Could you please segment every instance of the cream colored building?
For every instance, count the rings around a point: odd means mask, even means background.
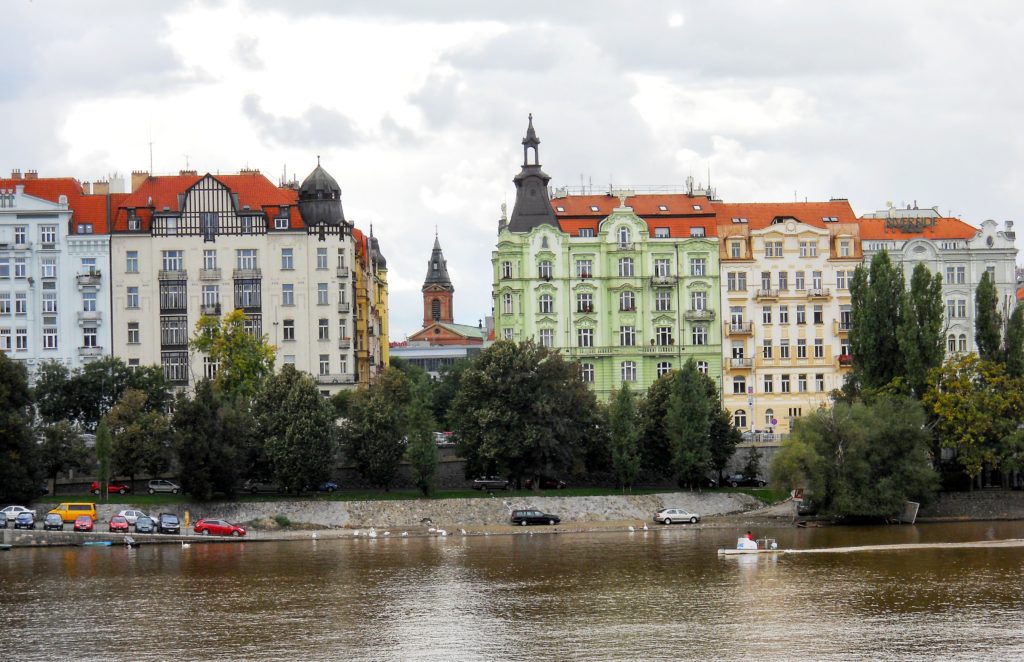
[[[222,315],[236,308],[245,311],[249,332],[266,337],[277,349],[276,365],[292,364],[314,376],[324,393],[355,385],[358,380],[353,341],[354,251],[350,224],[344,220],[338,184],[319,165],[298,189],[278,187],[257,171],[244,171],[236,175],[217,175],[183,172],[177,176],[151,177],[144,173],[133,173],[133,189],[114,214],[111,243],[112,305],[114,313],[113,348],[130,365],[160,364],[171,384],[183,388],[215,373],[217,366],[187,347],[201,314]]]

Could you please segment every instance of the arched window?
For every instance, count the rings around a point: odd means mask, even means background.
[[[539,298],[538,305],[540,313],[553,313],[553,297],[549,294],[542,294]]]
[[[618,242],[621,247],[628,247],[631,239],[631,235],[630,231],[628,227],[623,226],[618,229]]]
[[[742,409],[738,409],[733,414],[733,420],[735,428],[745,428],[747,425],[746,412]]]
[[[958,348],[960,352],[968,352],[967,343],[967,338],[965,334],[960,334],[958,340]]]
[[[773,409],[770,408],[765,411],[765,425],[771,427],[774,425],[772,422],[775,418]]]
[[[949,334],[947,341],[947,351],[951,354],[956,352],[956,338],[954,334]]]
[[[513,314],[513,298],[511,293],[505,293],[502,297],[502,310],[503,314]]]
[[[746,394],[746,384],[745,377],[741,376],[733,377],[733,394]]]
[[[440,319],[441,315],[441,303],[439,299],[434,298],[431,302],[431,315],[433,320],[436,321]]]

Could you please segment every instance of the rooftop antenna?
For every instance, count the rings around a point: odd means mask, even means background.
[[[186,171],[190,169],[189,164],[190,166],[189,156],[190,155],[186,153],[184,155],[186,162],[186,167],[185,169]]]
[[[148,144],[149,148],[149,171],[151,176],[154,175],[153,166],[153,151],[152,128],[150,124],[150,139]]]
[[[707,164],[707,177],[708,175],[707,184],[707,188],[709,192],[711,188],[711,177],[710,160]]]

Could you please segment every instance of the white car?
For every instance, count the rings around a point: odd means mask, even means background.
[[[654,516],[654,522],[669,525],[674,522],[679,523],[696,523],[700,521],[700,514],[689,512],[683,509],[675,508],[667,508],[658,511]]]
[[[31,513],[34,518],[37,516],[36,511],[22,506],[13,505],[3,508],[0,512],[2,512],[6,518],[8,522],[13,522],[21,512],[26,512]]]
[[[162,479],[156,479],[148,481],[148,493],[151,495],[158,492],[177,494],[182,490],[180,486],[170,481]]]
[[[124,516],[130,525],[134,526],[137,520],[141,517],[148,517],[148,515],[141,510],[128,509],[119,511],[116,515]]]

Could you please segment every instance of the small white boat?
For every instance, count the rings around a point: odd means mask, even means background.
[[[736,548],[724,548],[717,551],[719,556],[745,555],[768,554],[778,554],[783,553],[787,550],[779,549],[776,539],[761,538],[756,541],[750,540],[744,537],[738,539]]]

